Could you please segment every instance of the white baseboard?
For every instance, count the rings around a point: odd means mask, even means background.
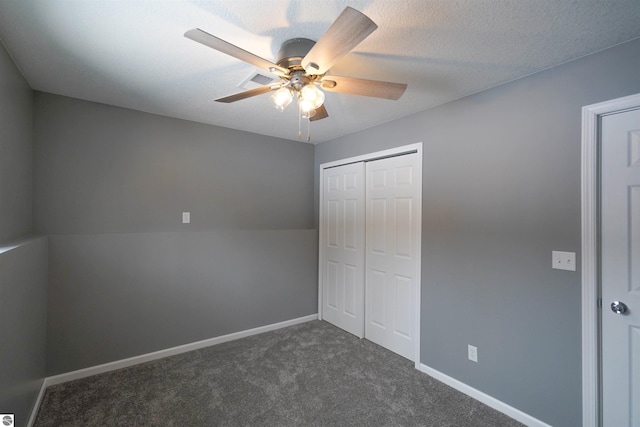
[[[42,385],[40,392],[31,414],[28,426],[31,427],[34,421],[46,388],[50,386],[103,373],[120,369],[155,360],[191,351],[234,340],[275,330],[318,319],[317,313],[310,315],[277,323],[229,334],[171,348],[141,355],[61,374],[45,378]]]
[[[506,415],[524,424],[529,427],[551,427],[551,426],[515,408],[476,389],[426,365],[420,364],[418,368],[420,371],[440,381],[465,394]]]
[[[229,334],[171,348],[128,358],[70,372],[45,378],[46,387],[82,378],[131,366],[179,354],[242,338],[314,320],[318,318],[317,313],[299,318]]]
[[[27,425],[27,427],[32,427],[35,422],[36,416],[45,392],[46,388],[46,379],[43,379],[42,383],[40,387],[39,393],[35,402],[32,409]]]

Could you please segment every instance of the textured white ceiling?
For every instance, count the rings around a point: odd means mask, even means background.
[[[325,105],[331,117],[311,123],[312,143],[329,140],[474,93],[640,36],[640,1],[634,0],[190,0],[0,0],[0,39],[33,89],[153,113],[289,139],[297,140],[297,115],[292,105],[283,114],[272,108],[267,94],[229,104],[216,103],[212,100],[241,91],[238,85],[254,71],[254,67],[182,37],[186,30],[198,27],[265,59],[274,60],[281,43],[296,36],[317,40],[347,5],[360,10],[378,24],[378,29],[332,68],[332,74],[407,83],[408,90],[398,102],[345,94],[327,93]]]

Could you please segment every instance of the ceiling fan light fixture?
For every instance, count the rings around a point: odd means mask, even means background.
[[[375,30],[377,26],[372,20],[361,12],[347,6],[321,37],[318,41],[304,38],[293,38],[283,42],[278,53],[276,62],[269,61],[202,30],[197,28],[185,32],[185,37],[252,65],[260,70],[267,70],[281,79],[277,82],[269,76],[261,75],[271,81],[263,86],[232,95],[216,99],[217,102],[229,103],[268,93],[275,108],[282,112],[292,102],[294,95],[297,99],[298,115],[298,136],[302,136],[301,125],[302,119],[308,119],[307,125],[309,130],[309,122],[327,118],[329,115],[324,105],[325,97],[323,90],[394,100],[399,99],[407,88],[406,84],[369,80],[357,78],[325,75],[338,60],[346,55]],[[251,81],[258,83],[252,76]],[[309,131],[306,139],[310,140]]]
[[[304,86],[300,91],[300,100],[310,104],[312,109],[314,110],[320,107],[323,103],[325,99],[325,94],[320,90],[312,83]]]
[[[316,107],[315,107],[313,102],[300,96],[299,95],[298,101],[300,112],[302,117],[304,118],[308,118],[312,117],[313,113],[311,112],[315,112]]]
[[[316,110],[314,109],[310,109],[312,110],[305,111],[301,109],[301,118],[305,119],[309,119],[315,116],[316,114]]]
[[[290,89],[285,87],[282,87],[272,94],[270,98],[275,108],[282,112],[292,101],[293,95]]]

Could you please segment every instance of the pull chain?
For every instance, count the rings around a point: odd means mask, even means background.
[[[307,142],[311,141],[310,140],[310,122],[311,114],[307,114],[306,117],[303,117],[301,105],[300,100],[300,95],[298,92],[298,138],[301,139],[302,137],[302,126],[301,122],[303,118],[307,120]]]
[[[301,126],[302,114],[302,110],[300,105],[299,94],[298,97],[298,137],[299,139],[302,137]]]

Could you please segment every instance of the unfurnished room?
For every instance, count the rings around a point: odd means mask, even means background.
[[[0,420],[3,426],[423,426],[640,427],[640,3],[636,0],[595,1],[471,0],[0,0]]]

